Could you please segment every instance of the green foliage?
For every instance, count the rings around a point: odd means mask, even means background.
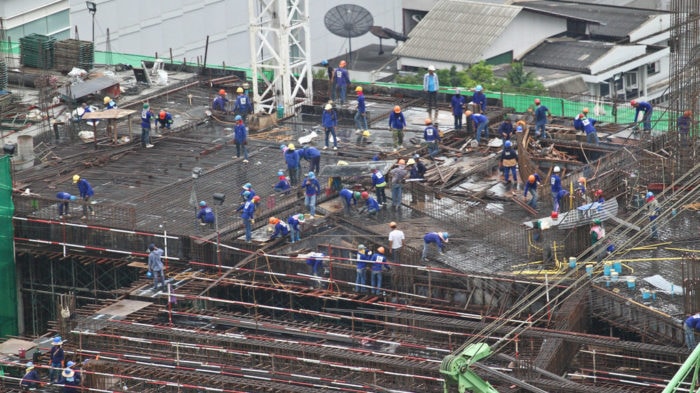
[[[538,81],[532,72],[525,72],[521,63],[516,62],[512,63],[512,70],[508,72],[506,78],[500,78],[495,76],[493,72],[492,67],[484,62],[480,62],[473,65],[465,71],[458,71],[454,65],[448,69],[440,69],[436,71],[440,81],[441,87],[458,87],[470,89],[478,85],[482,85],[486,91],[498,91],[511,92],[526,91],[530,94],[544,94],[546,90],[540,81]],[[422,85],[423,81],[423,76],[428,70],[422,69],[413,74],[397,75],[395,79],[396,83],[403,84]]]
[[[327,80],[328,78],[326,69],[318,69],[312,73],[312,76],[314,80],[320,80],[325,79]]]

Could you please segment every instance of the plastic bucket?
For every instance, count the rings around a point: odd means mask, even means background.
[[[622,271],[622,266],[621,262],[617,261],[613,263],[613,267],[614,271],[616,271],[619,275]]]
[[[591,264],[587,264],[585,267],[586,274],[590,277],[591,275],[592,277],[593,269],[593,265]]]
[[[636,286],[636,281],[634,277],[628,277],[627,279],[627,283],[628,289],[634,289]]]
[[[610,276],[611,274],[612,267],[610,262],[605,262],[604,265],[604,276]]]
[[[569,267],[573,269],[576,268],[577,262],[577,261],[576,257],[569,257]]]

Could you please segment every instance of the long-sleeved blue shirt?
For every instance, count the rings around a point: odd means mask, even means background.
[[[290,228],[296,231],[299,231],[299,225],[300,221],[298,220],[297,215],[293,215],[288,217],[287,222],[288,223]]]
[[[502,151],[500,159],[503,161],[514,159],[517,160],[518,158],[517,153],[513,150],[512,146],[508,148],[504,148]]]
[[[455,94],[451,99],[451,102],[452,112],[454,116],[461,116],[463,113],[463,108],[465,104],[466,100],[465,99],[462,95]]]
[[[149,109],[143,109],[141,115],[141,128],[148,129],[152,128],[151,127],[151,123],[154,116],[152,111]]]
[[[213,100],[212,107],[213,110],[224,111],[226,110],[226,105],[228,104],[229,100],[223,96],[218,96]]]
[[[506,134],[505,139],[511,138],[510,137],[514,130],[512,123],[513,122],[507,121],[503,121],[500,125],[498,129],[498,131],[499,135],[503,136],[503,134]]]
[[[371,256],[369,254],[368,256],[366,252],[359,252],[357,253],[356,264],[356,269],[358,270],[362,270],[366,268],[367,264],[367,262],[371,260]]]
[[[204,207],[200,207],[200,209],[196,217],[197,219],[201,220],[206,223],[211,223],[215,222],[215,216],[214,212],[212,208],[208,206],[202,206]]]
[[[535,121],[536,125],[543,125],[547,123],[547,114],[549,113],[549,109],[545,106],[540,104],[536,106],[535,113]]]
[[[424,237],[424,243],[428,244],[433,243],[435,243],[440,251],[444,250],[443,249],[443,243],[442,239],[438,233],[436,232],[429,232],[431,233],[427,233]]]
[[[321,152],[316,148],[312,146],[308,146],[303,149],[302,153],[302,157],[307,161],[312,159],[313,158],[319,157],[321,156]]]
[[[650,113],[653,111],[652,105],[644,101],[639,101],[636,107],[634,121],[637,121],[640,112],[645,112],[645,114]]]
[[[246,95],[242,93],[236,97],[236,101],[234,105],[234,111],[248,113],[252,111],[252,108],[250,104],[250,98]]]
[[[378,170],[372,174],[372,183],[374,187],[385,187],[386,185],[386,181],[382,173]]]
[[[525,182],[524,192],[523,196],[527,196],[529,190],[531,189],[535,191],[536,192],[538,185],[541,181],[541,179],[537,173],[532,174],[535,178],[535,182],[531,183],[528,181]]]
[[[64,192],[59,192],[56,194],[56,198],[62,200],[71,200],[72,195],[70,193]]]
[[[245,203],[242,207],[242,211],[241,218],[244,219],[253,219],[254,217],[255,207],[255,203],[253,203],[251,199],[245,202]]]
[[[345,200],[347,204],[351,204],[356,205],[356,201],[354,198],[354,192],[348,189],[344,188],[339,192],[339,196]]]
[[[287,236],[289,233],[289,228],[288,224],[282,221],[279,221],[274,227],[274,231],[269,239],[273,239],[279,236]]]
[[[474,125],[478,127],[479,124],[484,123],[488,121],[488,117],[482,114],[481,114],[476,113],[471,115],[472,120],[474,123]]]
[[[323,114],[322,115],[322,126],[327,128],[330,127],[335,127],[337,124],[337,116],[336,112],[332,109],[328,110],[324,110]]]
[[[392,111],[389,117],[389,127],[395,129],[403,129],[406,125],[406,121],[404,116],[402,112],[397,113]]]
[[[148,259],[148,269],[152,271],[159,271],[163,270],[163,263],[161,257],[165,252],[161,249],[155,248],[154,250],[150,251]]]
[[[285,151],[284,155],[285,161],[289,169],[295,169],[299,167],[300,157],[296,150],[293,150],[289,149]]]
[[[586,135],[596,132],[594,125],[596,122],[596,120],[592,118],[584,117],[581,121],[583,131],[585,131]]]
[[[89,197],[94,195],[94,191],[93,189],[87,180],[83,178],[81,178],[77,183],[77,185],[80,195],[81,198]]]
[[[346,68],[339,67],[335,69],[335,74],[334,81],[337,86],[346,86],[350,84],[349,73]]]
[[[235,125],[234,130],[234,143],[242,144],[247,141],[247,130],[246,126],[242,123],[240,123]]]
[[[378,203],[375,198],[370,196],[366,200],[366,209],[367,207],[368,211],[373,211],[381,209]]]
[[[550,181],[551,187],[551,191],[553,194],[557,194],[562,190],[561,179],[557,174],[552,174]]]
[[[302,183],[302,188],[306,189],[305,190],[305,195],[309,196],[318,195],[320,192],[320,185],[317,179],[315,178],[311,179],[313,178],[306,177]]]
[[[377,252],[371,256],[371,260],[372,264],[371,269],[374,272],[385,270],[390,270],[390,268],[386,263],[386,257],[382,254],[381,254]]]
[[[424,130],[424,140],[429,143],[436,141],[441,141],[438,131],[433,125],[429,125],[431,126],[427,126]]]
[[[357,96],[358,112],[361,113],[365,113],[366,111],[366,107],[364,94],[363,94],[360,92],[359,91]]]
[[[280,180],[279,181],[273,188],[277,191],[284,191],[288,190],[292,187],[291,186],[288,180],[284,176],[280,176]]]
[[[475,92],[472,98],[472,102],[479,105],[481,109],[481,112],[486,112],[487,103],[487,99],[484,93],[480,91],[476,92]]]

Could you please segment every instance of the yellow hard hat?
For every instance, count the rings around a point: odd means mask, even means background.
[[[357,86],[355,89],[356,92],[362,92],[363,90],[364,89],[360,86]]]
[[[291,143],[288,145],[288,149],[293,150],[295,150],[295,145]]]
[[[363,130],[362,136],[365,137],[369,137],[371,134],[369,130],[365,130],[364,132]]]
[[[112,99],[108,96],[105,96],[103,102],[105,103],[103,104],[108,104],[111,100]]]
[[[582,109],[583,114],[584,113],[588,113],[589,112],[589,108],[585,107]]]
[[[77,174],[75,174],[72,179],[73,181],[73,183],[77,183],[80,179],[80,176]]]
[[[243,93],[244,91],[242,87],[238,87],[236,91],[238,93]]]

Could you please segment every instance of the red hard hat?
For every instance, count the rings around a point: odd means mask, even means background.
[[[361,195],[362,199],[368,199],[369,197],[369,193],[365,191],[366,192],[362,192]]]
[[[161,119],[165,119],[166,113],[164,110],[161,110],[159,113],[159,118]]]
[[[594,195],[597,196],[601,196],[603,193],[604,192],[600,189],[599,189],[595,191]]]
[[[220,89],[219,91],[219,95],[225,95],[226,93],[227,92],[223,89]]]
[[[637,106],[637,101],[635,100],[631,100],[630,103],[631,106]]]
[[[541,103],[540,99],[536,99],[534,100],[535,104],[540,104]]]
[[[688,110],[686,110],[683,115],[686,117],[691,117],[692,115],[692,111]]]

